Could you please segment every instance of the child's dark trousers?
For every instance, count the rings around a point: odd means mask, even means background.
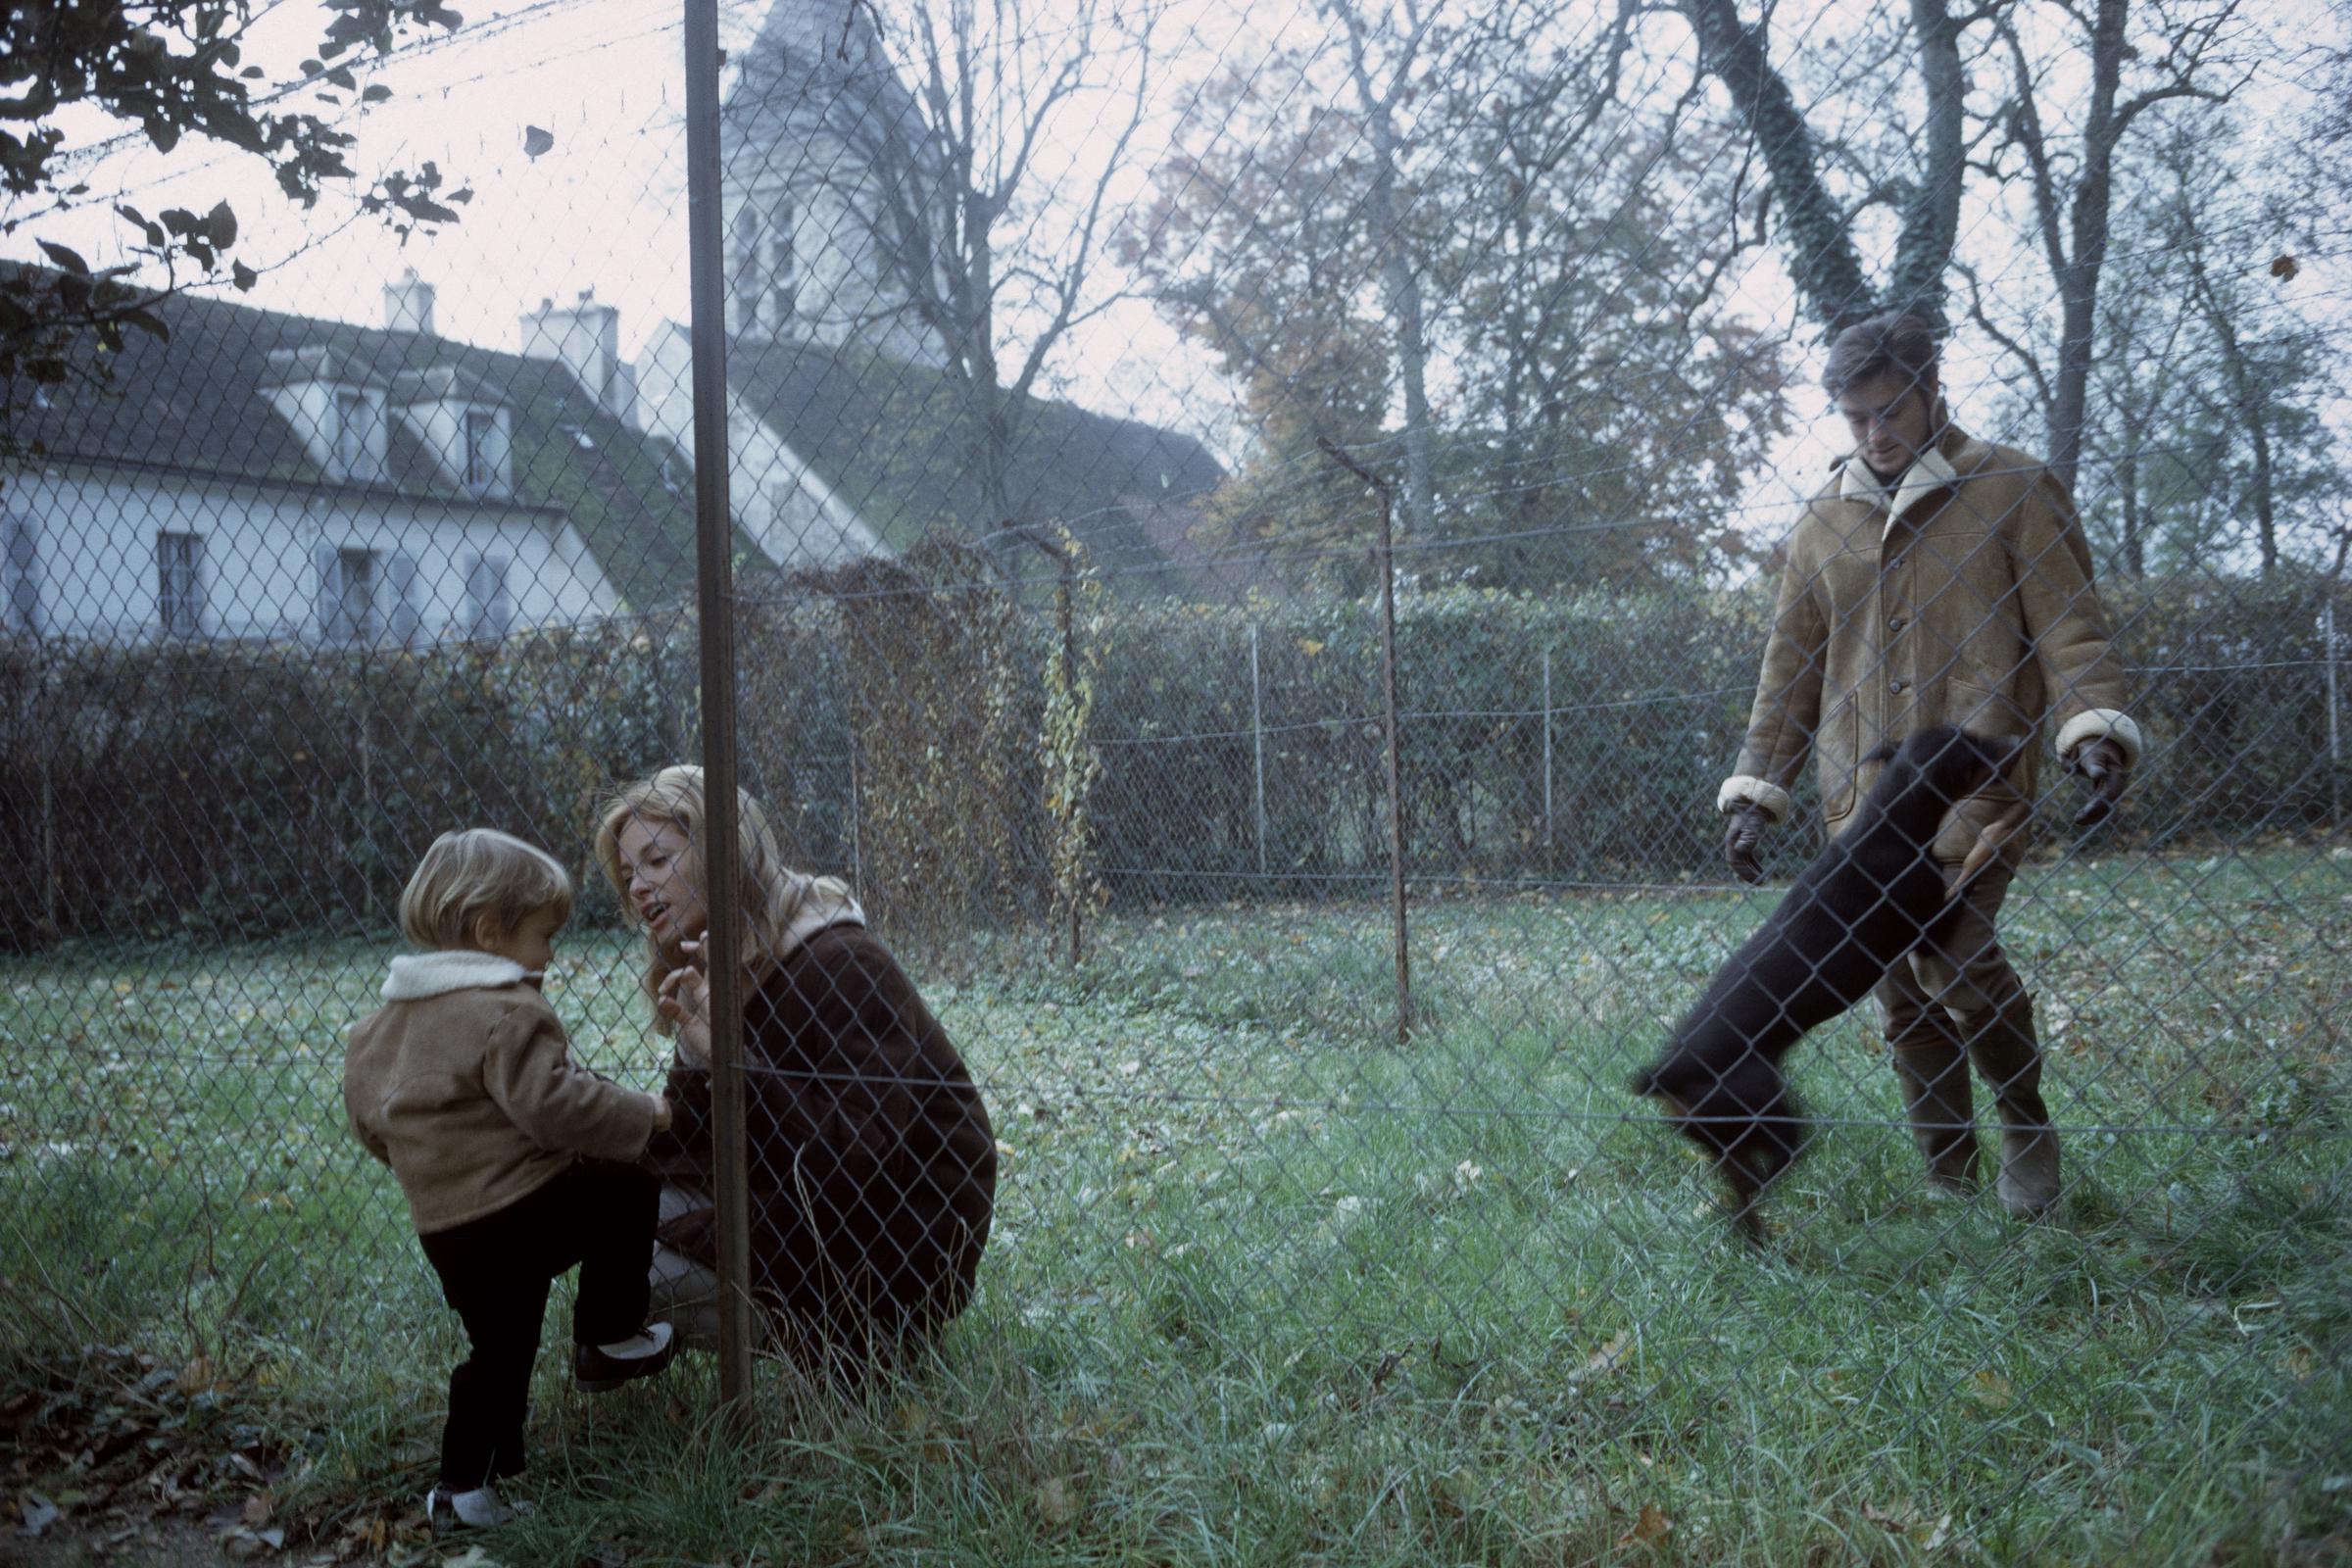
[[[574,1344],[598,1345],[627,1340],[643,1326],[649,1302],[649,1277],[659,1198],[657,1178],[633,1165],[582,1158],[559,1177],[501,1210],[419,1239],[450,1304],[463,1320],[472,1351],[451,1374],[440,1471],[441,1484],[450,1491],[468,1491],[523,1469],[523,1433],[529,1383],[552,1279],[577,1264],[580,1271],[572,1324]]]

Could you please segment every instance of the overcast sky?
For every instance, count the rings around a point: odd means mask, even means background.
[[[364,75],[392,89],[390,102],[348,114],[362,174],[431,161],[476,193],[456,226],[403,245],[356,209],[357,190],[331,190],[311,213],[287,204],[256,160],[193,138],[168,158],[96,117],[67,123],[74,144],[90,149],[76,172],[94,187],[89,206],[0,240],[0,251],[31,257],[34,238],[62,239],[101,265],[120,259],[126,230],[108,212],[115,199],[152,212],[228,199],[244,223],[237,256],[264,275],[249,304],[379,324],[382,285],[412,266],[438,289],[437,325],[442,335],[503,349],[517,348],[517,318],[545,298],[566,303],[585,289],[620,310],[622,352],[632,358],[661,320],[688,318],[682,71],[679,0],[536,0],[467,15],[466,26]],[[1175,425],[1209,439],[1229,462],[1238,457],[1230,388],[1146,306],[1130,302],[1089,324],[1056,360],[1067,394],[1093,408]],[[1122,193],[1140,197],[1155,146],[1164,146],[1184,88],[1209,74],[1223,51],[1253,48],[1251,28],[1322,36],[1306,0],[1286,10],[1251,9],[1246,24],[1220,0],[1174,0],[1158,16],[1158,108]],[[1747,504],[1765,521],[1835,455],[1836,432],[1817,416],[1824,400],[1801,384],[1795,395],[1801,429],[1777,452]],[[317,42],[326,15],[313,0],[265,0],[248,40],[248,58],[283,80]],[[1795,314],[1776,258],[1762,251],[1742,283],[1739,302],[1756,320],[1787,321]],[[1101,142],[1073,121],[1041,158],[1044,176],[1085,175]],[[1947,375],[1962,410],[1988,368],[1964,336]],[[765,0],[722,6],[721,44],[739,48],[757,27]],[[2047,289],[2047,272],[2025,251],[2013,252],[2021,286]],[[524,131],[534,125],[553,135],[551,151],[526,158]],[[780,0],[831,11],[849,0]],[[1807,343],[1799,372],[1809,378],[1814,363]]]

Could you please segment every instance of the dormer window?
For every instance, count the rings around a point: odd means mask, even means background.
[[[509,411],[500,405],[495,388],[451,367],[436,367],[396,376],[389,391],[392,411],[400,429],[432,466],[422,471],[412,462],[402,462],[395,476],[398,483],[427,486],[445,493],[454,490],[478,500],[505,500],[512,496],[512,431]],[[404,442],[399,452],[405,460],[412,448]]]
[[[336,421],[334,444],[337,477],[348,480],[368,478],[371,469],[370,455],[372,413],[368,397],[361,390],[337,389],[333,398]]]
[[[467,495],[480,499],[505,499],[511,496],[511,437],[507,414],[499,408],[460,402],[454,398],[437,404],[416,404],[403,411],[403,417],[412,421],[442,461],[447,478],[455,481]]]
[[[481,410],[467,410],[465,416],[465,448],[464,480],[468,491],[480,493],[495,487],[499,477],[496,452],[497,421],[494,413]]]
[[[322,344],[269,350],[269,372],[262,391],[271,408],[300,438],[308,458],[321,477],[332,482],[376,485],[386,481],[387,451],[382,385],[369,368]]]

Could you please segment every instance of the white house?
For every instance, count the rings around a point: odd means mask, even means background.
[[[522,314],[516,355],[452,342],[434,333],[432,288],[412,273],[383,289],[383,326],[372,329],[184,295],[162,304],[169,343],[132,333],[105,392],[73,386],[14,421],[29,460],[0,473],[0,631],[120,641],[177,636],[406,645],[646,610],[693,595],[692,343],[684,326],[661,322],[634,369],[618,356],[618,313],[588,295]],[[1200,501],[1223,475],[1194,437],[1040,398],[1020,406],[1002,516],[966,477],[980,431],[939,342],[884,281],[858,212],[884,202],[932,160],[914,101],[889,67],[864,9],[824,0],[775,0],[738,67],[723,109],[730,477],[738,561],[789,574],[822,571],[938,535],[1004,540],[1006,522],[1068,524],[1103,566],[1151,591],[1234,590],[1237,569],[1192,536]]]
[[[0,612],[8,631],[85,639],[221,638],[405,645],[602,616],[675,601],[692,593],[693,532],[690,474],[668,444],[633,428],[634,395],[608,307],[542,308],[522,318],[523,354],[502,354],[441,339],[433,331],[431,287],[411,274],[384,290],[386,325],[376,330],[184,295],[160,305],[169,342],[132,334],[105,388],[60,387],[19,417],[15,434],[27,456],[0,477]]]

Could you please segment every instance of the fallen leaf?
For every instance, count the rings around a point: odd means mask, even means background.
[[[21,1535],[27,1537],[37,1537],[62,1516],[62,1510],[54,1503],[37,1493],[26,1492],[23,1499]]]
[[[2004,1409],[2015,1403],[2015,1393],[2009,1379],[1986,1368],[1974,1374],[1972,1394],[1979,1402],[1991,1409]]]
[[[1667,1537],[1673,1529],[1671,1518],[1656,1504],[1643,1504],[1634,1526],[1618,1539],[1618,1544],[1654,1544]]]
[[[1631,1332],[1621,1332],[1599,1347],[1589,1356],[1586,1368],[1588,1373],[1606,1373],[1615,1369],[1628,1355],[1632,1347]]]
[[[1064,1477],[1052,1477],[1043,1482],[1038,1490],[1037,1497],[1040,1513],[1049,1525],[1058,1528],[1068,1525],[1077,1515],[1077,1500],[1074,1490]]]
[[[2269,268],[2271,275],[2281,280],[2290,280],[2296,276],[2299,270],[2297,259],[2291,254],[2282,253],[2274,259]]]

